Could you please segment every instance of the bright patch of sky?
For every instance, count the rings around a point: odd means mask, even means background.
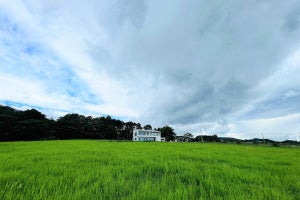
[[[174,127],[178,135],[189,132],[195,135],[202,133],[243,138],[261,137],[262,132],[265,137],[276,139],[300,139],[300,4],[299,0],[273,1],[218,1],[146,0],[130,0],[125,2],[121,0],[81,1],[39,1],[35,0],[21,1],[0,0],[0,103],[22,109],[37,108],[50,117],[58,117],[70,112],[93,116],[110,115],[126,121],[131,120],[156,127],[168,124]]]

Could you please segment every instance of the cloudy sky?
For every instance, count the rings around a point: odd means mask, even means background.
[[[286,139],[300,139],[300,0],[274,0],[270,1],[258,0],[231,0],[227,1],[183,0],[122,0],[66,1],[56,0],[46,1],[30,0],[22,1],[0,0],[0,104],[7,105],[20,109],[35,108],[54,118],[69,113],[76,113],[95,116],[109,115],[125,121],[131,120],[156,127],[168,124],[175,128],[177,134],[188,132],[198,135],[202,133],[243,138],[266,137],[279,140]]]

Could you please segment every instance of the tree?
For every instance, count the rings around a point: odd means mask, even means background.
[[[9,135],[14,127],[18,121],[18,112],[14,109],[7,106],[1,106],[0,104],[0,139],[3,138],[3,139]]]
[[[45,115],[34,109],[22,111],[13,109],[8,106],[4,106],[0,105],[0,140],[4,141],[15,140],[29,140],[52,139],[73,139],[77,138],[102,139],[109,139],[113,140],[117,139],[124,140],[128,140],[132,139],[132,131],[134,127],[142,129],[141,123],[129,122],[123,123],[123,121],[115,119],[108,115],[94,118],[90,116],[85,116],[74,113],[75,114],[67,114],[55,120],[47,119]],[[167,137],[168,138],[172,139],[172,133],[166,133]],[[151,125],[147,125],[143,128],[152,130]]]
[[[64,116],[59,118],[56,123],[57,127],[58,136],[63,139],[78,138],[82,138],[82,133],[84,133],[84,128],[83,124],[85,117],[81,115],[77,114],[67,114]]]
[[[135,123],[136,128],[138,129],[142,129],[142,127],[140,123]]]
[[[194,140],[196,142],[204,142],[202,141],[209,142],[219,142],[220,140],[217,135],[198,135],[200,136],[196,136]]]
[[[22,112],[21,116],[21,120],[45,120],[46,118],[46,116],[40,112],[34,109],[30,109],[32,110],[26,110],[23,112]]]
[[[135,125],[135,123],[131,121],[127,122],[124,124],[124,129],[121,134],[121,137],[123,137],[127,140],[131,140],[132,139],[132,135],[133,129]]]
[[[29,110],[21,111],[16,110],[7,106],[0,106],[0,140],[35,140],[48,137],[51,132],[52,126],[52,121],[47,119],[44,114],[34,109]]]
[[[143,129],[148,130],[152,130],[152,126],[148,124],[147,126],[146,124],[143,128]]]
[[[159,129],[161,133],[161,136],[164,137],[165,137],[166,141],[173,141],[175,138],[176,134],[174,133],[174,129],[172,127],[168,126],[163,126],[165,127],[159,128]]]
[[[184,141],[191,141],[193,139],[193,135],[190,133],[186,133],[183,135]]]
[[[14,128],[11,133],[10,138],[14,140],[34,140],[41,139],[41,138],[45,139],[49,136],[50,128],[50,120],[42,120],[31,119],[27,120],[19,121]]]

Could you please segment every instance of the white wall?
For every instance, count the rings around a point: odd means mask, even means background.
[[[134,129],[133,132],[133,141],[139,141],[140,136],[142,138],[151,138],[155,137],[155,141],[161,141],[161,133],[159,131],[147,130],[138,129]],[[139,132],[142,131],[146,134],[144,135],[139,135]],[[153,133],[154,132],[158,135],[152,135]]]

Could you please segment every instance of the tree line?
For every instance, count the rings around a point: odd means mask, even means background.
[[[35,109],[31,109],[23,111],[12,108],[8,106],[4,106],[0,105],[0,141],[36,140],[65,139],[95,139],[118,140],[132,140],[132,131],[134,127],[141,129],[142,127],[140,123],[132,122],[133,121],[125,122],[108,116],[96,117],[86,116],[74,113],[65,115],[56,119],[58,120],[49,119],[42,113]],[[165,126],[154,130],[160,130],[163,138],[164,136],[167,141],[174,140],[176,135],[172,127],[169,126]],[[143,127],[145,129],[152,129],[152,126],[148,124]]]

